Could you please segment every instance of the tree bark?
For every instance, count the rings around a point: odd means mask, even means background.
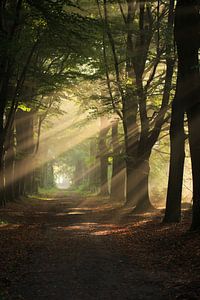
[[[25,194],[25,187],[26,179],[31,169],[30,162],[27,158],[27,155],[30,154],[30,150],[32,146],[32,135],[30,135],[30,113],[23,111],[20,108],[16,113],[15,119],[16,141],[16,158],[14,171],[15,173],[14,178],[15,176],[15,192],[16,198],[18,198],[23,195]]]
[[[183,175],[185,154],[184,147],[185,142],[184,125],[184,113],[181,107],[174,102],[172,109],[171,121],[170,130],[170,148],[171,146],[170,155],[170,165],[168,183],[167,199],[166,204],[165,216],[163,222],[167,223],[174,222],[179,222],[181,218],[181,205],[182,189]]]
[[[99,149],[100,169],[100,195],[103,196],[107,196],[109,195],[108,182],[108,158],[107,151],[108,153],[106,141],[108,130],[109,132],[110,127],[108,125],[108,119],[102,116],[100,122],[101,120],[101,125],[99,137]]]
[[[89,177],[89,188],[91,192],[96,192],[99,186],[99,166],[97,156],[97,143],[96,138],[91,138],[90,143],[90,162]]]
[[[135,200],[136,204],[134,209],[134,213],[136,213],[148,211],[153,209],[153,207],[150,201],[149,190],[149,176],[150,170],[149,161],[149,157],[145,160],[141,161],[136,169],[136,173],[135,171],[136,176],[135,183],[136,181],[137,185],[135,188]]]
[[[191,158],[192,167],[193,185],[193,208],[191,230],[195,230],[200,229],[200,136],[199,132],[200,124],[200,103],[189,109],[187,113],[188,117],[189,135],[189,139]]]
[[[10,131],[9,137],[7,137],[6,150],[4,157],[5,165],[5,195],[6,201],[13,201],[14,199],[14,163],[15,159],[14,140],[14,128],[12,127]]]
[[[200,139],[198,131],[200,122],[199,119],[199,90],[200,92],[199,83],[198,50],[199,48],[199,28],[200,22],[198,6],[196,1],[179,0],[176,5],[174,34],[177,47],[178,59],[178,72],[176,94],[173,103],[171,125],[170,133],[171,139],[170,169],[168,187],[167,202],[164,222],[176,222],[180,221],[181,215],[181,198],[184,163],[184,142],[185,138],[184,133],[184,113],[187,112],[189,131],[189,140],[192,164],[193,184],[193,199],[194,199],[192,228],[200,227],[200,221],[197,221],[200,216],[200,192],[199,187],[200,175],[199,170],[200,162],[198,149],[199,150]]]
[[[112,168],[111,189],[111,195],[110,195],[113,200],[119,200],[123,202],[124,202],[125,198],[125,165],[121,150],[122,146],[119,141],[118,132],[118,126],[119,120],[117,120],[112,123],[112,141],[113,155]]]
[[[13,64],[15,57],[16,53],[9,50],[12,49],[12,44],[18,28],[19,26],[19,21],[22,3],[22,0],[17,0],[19,1],[15,1],[14,6],[12,18],[13,21],[10,26],[7,26],[10,22],[7,22],[8,13],[1,4],[1,23],[0,27],[1,33],[4,38],[4,43],[10,45],[2,51],[2,56],[0,60],[0,119],[0,199],[0,203],[4,203],[5,192],[4,185],[4,161],[3,163],[4,155],[4,144],[6,136],[6,131],[4,125],[5,110],[8,100],[8,90],[9,84],[13,70]],[[4,28],[5,24],[7,27],[8,28]],[[3,21],[4,18],[4,23]]]

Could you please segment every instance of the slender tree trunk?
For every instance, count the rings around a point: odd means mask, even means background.
[[[101,125],[99,137],[99,149],[100,169],[100,195],[103,196],[107,196],[109,195],[108,182],[108,153],[106,142],[107,134],[110,128],[108,125],[108,120],[104,117],[102,115],[101,120]]]
[[[122,156],[122,153],[120,153],[120,149],[121,147],[118,136],[118,125],[119,121],[118,120],[112,123],[112,134],[113,156],[112,168],[111,189],[111,198],[115,200],[125,201],[125,165],[124,160]]]
[[[52,161],[45,163],[42,168],[42,177],[40,174],[40,187],[46,188],[53,187],[54,185],[54,178],[53,165],[53,161]],[[38,182],[39,172],[37,168],[34,168],[34,178],[35,178],[38,180],[34,180],[34,184]],[[34,189],[35,191],[35,188]]]
[[[3,157],[1,162],[0,160],[0,206],[4,206],[6,204],[5,191],[4,181],[5,175],[5,171]]]
[[[14,199],[14,163],[15,159],[14,140],[14,129],[13,126],[7,139],[9,139],[9,141],[7,141],[7,150],[6,150],[4,158],[5,162],[5,196],[8,202],[9,201],[13,201]]]
[[[135,73],[132,60],[133,56],[133,50],[135,50],[133,38],[134,35],[133,30],[132,22],[134,21],[135,9],[135,5],[134,1],[128,1],[127,4],[128,8],[127,15],[127,29],[126,52],[126,74],[129,81],[131,82],[127,84],[125,94],[123,98],[123,121],[125,144],[125,149],[126,175],[126,205],[130,205],[134,200],[135,193],[134,189],[135,183],[135,159],[137,152],[138,143],[139,137],[139,133],[137,121],[138,105],[138,100],[137,93],[135,87]]]
[[[170,164],[168,184],[167,198],[165,216],[163,221],[167,223],[174,222],[179,222],[181,218],[181,205],[182,189],[183,175],[185,154],[184,147],[185,142],[184,125],[184,113],[181,107],[175,103],[173,103],[171,119],[170,134],[170,148],[171,146],[170,155]]]
[[[5,197],[4,180],[4,107],[1,103],[0,105],[0,204],[1,206],[5,205]],[[2,101],[4,100],[0,98],[0,101]]]
[[[138,105],[137,100],[137,98],[131,87],[127,87],[126,96],[126,100],[124,101],[123,112],[123,123],[125,143],[125,149],[126,177],[126,204],[128,205],[132,204],[134,200],[135,190],[134,192],[135,184],[135,166],[138,146],[138,142],[139,134],[137,122],[136,123]]]
[[[108,157],[106,156],[101,156],[100,161],[100,195],[103,196],[107,196],[109,195],[108,184]]]
[[[33,156],[35,148],[34,135],[34,113],[31,111],[27,113],[24,126],[26,127],[26,141],[24,149],[24,152],[26,156],[25,160],[27,161],[26,165],[25,180],[25,193],[30,194],[28,193],[32,193],[32,185],[33,175],[35,167],[35,156]]]
[[[44,177],[43,180],[44,189],[45,188],[48,186],[48,163],[45,163],[43,167],[44,176],[43,174]]]
[[[40,171],[40,170],[36,168],[35,167],[33,171],[32,182],[32,186],[31,190],[33,194],[38,194],[39,184],[39,179],[40,173],[39,175]]]
[[[15,192],[16,198],[18,198],[23,195],[24,195],[25,189],[25,175],[26,171],[25,171],[27,167],[24,162],[25,156],[25,151],[27,140],[27,129],[25,125],[26,123],[25,121],[27,117],[26,112],[25,112],[20,109],[16,112],[15,119],[16,140],[16,158],[14,171],[15,183]]]
[[[40,179],[41,178],[40,182],[40,186],[43,188],[45,188],[47,185],[47,164],[46,162],[43,166],[42,164],[41,171],[41,175]]]
[[[99,166],[97,156],[97,143],[96,138],[92,138],[90,141],[90,163],[89,178],[89,188],[91,192],[96,192],[99,185]]]
[[[3,157],[0,162],[0,206],[4,206],[5,204],[5,196],[4,181],[4,170]]]

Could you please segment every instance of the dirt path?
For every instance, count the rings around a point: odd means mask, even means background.
[[[146,235],[144,234],[145,226],[152,223],[152,216],[134,216],[134,220],[129,214],[119,215],[117,207],[113,208],[107,203],[99,200],[68,197],[45,200],[34,199],[18,204],[12,205],[5,209],[0,210],[0,219],[4,220],[0,226],[0,231],[3,242],[0,250],[2,271],[7,275],[0,274],[0,281],[4,295],[1,299],[50,300],[64,300],[117,299],[121,300],[126,299],[150,299],[154,300],[165,299],[191,299],[189,298],[178,298],[179,290],[175,295],[170,288],[170,284],[178,279],[174,275],[172,270],[165,268],[157,262],[158,266],[155,269],[152,252],[157,250],[148,246],[148,230]],[[161,217],[157,214],[154,218],[153,228],[155,229],[155,221]],[[6,251],[6,257],[2,258],[2,251]],[[133,230],[137,236],[132,236]]]

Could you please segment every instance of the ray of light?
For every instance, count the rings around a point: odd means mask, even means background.
[[[96,120],[88,121],[87,126],[81,131],[80,128],[76,128],[70,135],[66,136],[66,143],[63,143],[63,141],[55,143],[54,146],[54,158],[49,158],[46,151],[44,151],[44,148],[50,148],[52,147],[51,143],[53,138],[54,140],[57,133],[61,131],[65,131],[70,126],[75,125],[71,121],[66,123],[58,124],[50,131],[41,136],[41,148],[38,155],[42,158],[37,160],[37,165],[36,162],[36,157],[30,155],[21,160],[16,161],[15,166],[16,170],[15,171],[15,178],[13,179],[12,176],[8,176],[12,173],[12,166],[5,169],[6,184],[9,185],[11,184],[13,180],[19,180],[21,178],[30,173],[37,168],[39,168],[46,163],[66,152],[74,148],[79,146],[83,141],[87,140],[92,137],[96,136],[99,131]],[[105,126],[109,126],[108,124]]]

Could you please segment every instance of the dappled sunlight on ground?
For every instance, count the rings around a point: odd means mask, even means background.
[[[5,230],[14,230],[19,228],[22,226],[19,224],[0,224],[0,229]]]
[[[95,206],[97,207],[90,206],[92,207],[88,206],[86,208],[82,208],[81,206],[76,209],[80,209],[78,208],[85,210],[90,210],[94,211],[99,212],[107,210],[114,209],[114,206],[112,205],[104,205],[100,206]],[[81,204],[84,205],[84,204],[85,203]]]
[[[156,295],[161,295],[160,300],[167,300],[172,298],[163,298],[162,291],[168,291],[168,286],[174,286],[177,276],[185,283],[192,278],[197,278],[200,258],[199,245],[199,236],[190,236],[185,234],[186,228],[188,228],[189,216],[184,210],[183,224],[169,225],[162,225],[162,212],[158,210],[142,214],[134,214],[132,209],[123,208],[122,204],[109,202],[109,199],[74,197],[68,196],[64,198],[56,198],[49,201],[38,199],[25,199],[21,202],[9,204],[8,207],[0,209],[0,265],[2,270],[0,274],[0,283],[5,281],[5,277],[1,273],[6,275],[10,281],[10,293],[17,291],[29,294],[33,291],[37,294],[33,299],[40,299],[40,290],[44,291],[44,295],[57,295],[61,292],[66,296],[57,299],[79,299],[79,287],[88,297],[82,299],[96,299],[96,285],[100,294],[114,286],[111,290],[117,293],[111,299],[140,299],[137,296],[143,293],[148,296],[153,290],[154,296],[142,299],[158,299]],[[13,285],[13,270],[17,270],[16,278]],[[90,291],[94,292],[94,297],[90,298]],[[71,292],[75,294],[74,298],[69,297]],[[23,299],[31,299],[25,295]],[[104,299],[103,296],[97,299]],[[21,278],[18,273],[22,274]]]
[[[83,212],[79,211],[71,211],[71,212],[57,213],[56,216],[60,216],[73,215],[83,215],[86,213],[82,211]]]
[[[42,196],[32,195],[33,196],[29,196],[29,200],[31,201],[32,200],[37,200],[38,202],[41,201],[55,201],[55,198],[50,197],[46,197]]]
[[[11,223],[16,228],[21,224],[25,226],[36,226],[39,228],[45,228],[52,231],[52,233],[61,232],[68,234],[82,236],[80,235],[100,236],[125,235],[129,235],[131,230],[132,231],[139,227],[144,226],[154,218],[159,212],[155,212],[133,215],[132,209],[123,208],[121,204],[116,202],[114,205],[107,199],[95,197],[82,198],[75,195],[69,196],[65,198],[41,198],[36,199],[32,198],[25,200],[21,203],[14,203],[7,208],[0,211],[0,216],[4,217],[5,222]]]
[[[76,224],[68,226],[57,226],[52,228],[53,230],[67,232],[67,234],[78,235],[84,234],[91,235],[95,235],[97,236],[121,234],[126,235],[130,234],[130,231],[136,228],[146,224],[149,222],[149,218],[148,220],[141,220],[136,222],[124,224],[126,225],[124,226],[114,223],[93,222],[94,223],[88,222],[76,223]]]
[[[104,230],[98,231],[91,233],[92,235],[99,236],[104,236],[114,234],[127,234],[130,232],[125,228],[119,228],[115,227],[117,228],[109,230]]]

